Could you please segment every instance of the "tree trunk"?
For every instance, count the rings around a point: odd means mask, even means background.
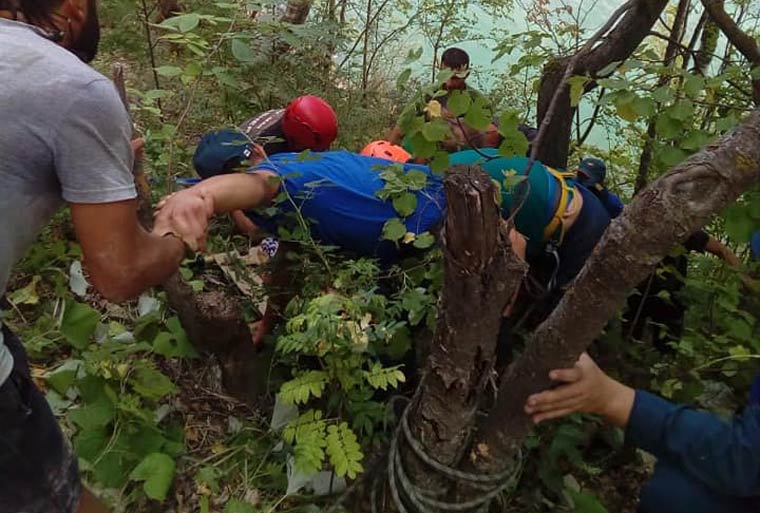
[[[663,64],[667,67],[675,64],[675,60],[678,55],[681,48],[680,44],[684,36],[686,23],[691,1],[689,0],[680,0],[677,8],[668,42],[663,58]],[[655,125],[657,116],[653,116],[649,121],[647,129],[645,144],[641,154],[637,176],[634,188],[634,194],[639,192],[648,183],[649,172],[652,160],[656,133]],[[669,84],[671,79],[670,75],[664,74],[657,80],[657,87],[661,87]],[[659,111],[660,104],[658,102],[656,111]]]
[[[537,118],[540,126],[549,111],[555,92],[560,94],[556,109],[552,114],[547,131],[538,150],[537,158],[544,163],[554,167],[565,168],[567,164],[572,123],[575,107],[571,107],[569,87],[561,83],[566,69],[573,57],[554,58],[545,66],[539,91]],[[647,35],[667,4],[667,0],[638,0],[625,14],[603,42],[577,59],[574,75],[588,75],[592,78],[604,68],[615,62],[623,62],[632,54]],[[592,80],[587,87],[586,93],[597,86]]]
[[[725,10],[723,0],[701,0],[711,19],[716,23],[732,45],[745,57],[752,67],[760,66],[760,47],[755,38],[743,31],[733,19],[729,16]],[[756,105],[760,105],[760,78],[752,81],[752,92],[753,100]]]
[[[289,0],[287,4],[286,10],[281,19],[282,22],[296,25],[301,25],[305,23],[310,11],[312,4],[312,0]]]
[[[508,224],[502,220],[500,211],[495,201],[496,190],[493,182],[479,167],[455,166],[447,175],[445,182],[448,212],[441,238],[444,252],[444,284],[436,331],[421,383],[407,411],[411,433],[425,451],[438,462],[449,467],[456,466],[467,448],[476,412],[489,382],[493,377],[497,339],[502,311],[516,290],[526,270],[526,264],[512,256],[508,235]],[[422,489],[433,490],[444,484],[407,446],[400,451],[410,480]]]
[[[598,335],[606,324],[624,304],[629,291],[645,277],[672,248],[707,223],[712,215],[722,210],[742,193],[760,181],[760,108],[735,130],[680,164],[640,193],[620,217],[614,221],[570,289],[554,311],[537,329],[527,343],[525,351],[508,370],[500,386],[496,404],[478,432],[468,460],[481,472],[492,472],[503,467],[513,460],[533,425],[523,409],[527,396],[550,387],[548,374],[551,369],[571,367],[580,354]]]

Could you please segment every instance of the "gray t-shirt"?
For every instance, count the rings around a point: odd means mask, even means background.
[[[22,23],[0,19],[0,192],[0,295],[4,294],[11,269],[34,241],[40,230],[63,203],[106,203],[132,199],[137,195],[131,171],[133,155],[130,145],[131,127],[127,114],[112,83],[62,47],[48,40],[35,28]],[[0,385],[10,374],[13,361],[0,335]]]

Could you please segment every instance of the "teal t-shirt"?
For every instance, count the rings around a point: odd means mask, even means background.
[[[527,178],[521,181],[510,176],[525,176],[529,158],[516,156],[510,157],[499,156],[498,149],[486,148],[478,150],[468,150],[452,153],[450,157],[450,164],[477,164],[498,183],[501,191],[501,205],[502,215],[505,219],[510,217],[519,204],[521,198],[525,197],[515,217],[515,228],[528,240],[528,252],[535,253],[541,251],[546,243],[544,231],[551,220],[561,192],[559,181],[548,170],[542,163],[535,161]]]

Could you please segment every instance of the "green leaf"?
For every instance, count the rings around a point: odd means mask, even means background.
[[[649,98],[645,98],[637,96],[631,103],[632,108],[635,113],[642,117],[650,117],[655,114],[656,110],[656,106],[655,101]]]
[[[684,127],[683,122],[673,117],[666,111],[657,118],[655,125],[656,133],[660,136],[667,139],[674,139],[680,135]]]
[[[411,76],[412,70],[411,68],[407,68],[401,73],[397,79],[396,84],[396,89],[403,89],[409,80]]]
[[[656,101],[660,103],[666,103],[672,101],[674,97],[674,92],[670,87],[664,86],[660,86],[654,90],[652,94],[652,98]]]
[[[406,192],[394,198],[393,199],[392,204],[397,213],[402,217],[407,217],[413,214],[417,206],[417,197],[412,193]]]
[[[464,118],[466,123],[477,130],[486,130],[492,121],[492,113],[487,103],[486,99],[480,96],[475,96],[473,102]]]
[[[45,375],[45,380],[50,386],[61,395],[65,395],[68,390],[73,383],[79,370],[83,364],[82,360],[68,360],[54,370]]]
[[[425,233],[418,234],[413,244],[414,247],[420,249],[426,249],[430,247],[435,243],[435,239],[433,235],[428,232],[423,232]]]
[[[239,61],[245,63],[249,63],[255,61],[255,56],[249,44],[245,42],[240,39],[233,39],[231,44],[231,48],[233,56]]]
[[[434,119],[424,125],[421,131],[422,134],[427,141],[434,142],[442,141],[451,133],[448,124],[441,119]]]
[[[665,166],[670,167],[677,165],[687,157],[687,154],[681,149],[677,147],[669,146],[664,146],[659,152],[659,159]]]
[[[131,480],[144,482],[143,487],[145,494],[150,498],[159,501],[165,500],[171,486],[174,477],[176,465],[173,459],[167,455],[162,453],[151,453],[143,459],[131,473],[130,478]]]
[[[588,78],[584,76],[572,76],[568,81],[570,88],[570,96],[571,106],[576,107],[579,103],[582,96],[584,92],[585,85],[588,81]]]
[[[104,399],[95,403],[89,404],[79,408],[69,411],[69,419],[80,428],[84,430],[94,430],[102,428],[108,425],[114,418],[115,412],[114,407],[111,403]]]
[[[634,108],[633,103],[635,96],[633,93],[626,93],[617,97],[615,105],[618,116],[627,121],[632,122],[636,121],[639,117],[639,115]]]
[[[694,105],[691,101],[687,100],[681,100],[669,108],[667,110],[672,117],[678,120],[685,121],[689,119],[693,115],[694,111]]]
[[[130,382],[135,390],[137,392],[144,397],[155,400],[160,399],[176,390],[176,388],[170,379],[160,372],[152,368],[145,366],[140,366],[130,378]]]
[[[341,477],[346,476],[350,479],[354,479],[359,473],[363,472],[363,467],[360,462],[364,458],[356,436],[345,421],[336,426],[334,425],[328,427],[326,451],[331,463],[335,468],[335,474]]]
[[[577,491],[570,489],[565,489],[572,499],[574,506],[573,513],[608,513],[608,511],[599,501],[595,496],[587,493]]]
[[[153,340],[153,349],[154,353],[170,358],[178,357],[181,358],[196,358],[200,355],[189,340],[185,331],[182,327],[179,320],[176,316],[167,320],[166,324],[169,331],[163,331],[158,333]]]
[[[377,389],[387,390],[390,388],[397,388],[399,383],[402,383],[406,381],[405,376],[398,366],[384,368],[380,363],[376,362],[375,361],[369,371],[364,372],[365,378],[372,388]]]
[[[450,165],[450,153],[443,151],[437,151],[433,156],[429,163],[430,170],[435,174],[442,174]],[[416,189],[417,190],[422,189],[427,180],[427,176],[420,171],[414,170],[412,172],[420,173],[425,176],[425,181],[422,186]]]
[[[96,328],[100,317],[99,313],[88,305],[72,301],[67,301],[61,321],[61,332],[72,346],[80,350],[87,347]]]
[[[41,280],[40,275],[36,275],[32,278],[31,282],[24,287],[16,290],[8,296],[9,301],[15,305],[23,305],[21,304],[33,305],[39,303],[39,297],[36,290],[37,285]]]
[[[282,384],[280,391],[280,399],[286,404],[305,404],[312,397],[318,398],[322,396],[328,381],[328,376],[326,372],[322,371],[308,371],[289,381]]]
[[[170,78],[179,76],[183,74],[183,69],[179,67],[175,66],[161,66],[155,68],[155,71],[161,76]]]
[[[705,79],[701,76],[694,74],[689,74],[684,81],[683,87],[686,94],[690,97],[695,97],[699,95],[703,90],[705,86]]]
[[[385,240],[397,241],[403,237],[407,233],[406,227],[399,218],[392,218],[384,223],[382,237]]]
[[[458,90],[455,90],[450,93],[447,104],[447,108],[453,116],[458,117],[466,114],[472,104],[472,99],[469,94]]]
[[[177,17],[177,25],[179,29],[182,33],[186,33],[191,31],[195,29],[199,24],[201,19],[199,14],[195,13],[188,13],[190,14],[182,15]]]
[[[225,506],[224,513],[255,513],[255,507],[247,502],[236,499],[230,499]]]

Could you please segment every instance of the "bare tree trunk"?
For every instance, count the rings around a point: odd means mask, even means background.
[[[663,64],[667,67],[673,65],[681,47],[681,42],[685,32],[686,21],[690,7],[691,0],[680,0],[677,9],[674,19],[668,43],[666,47],[663,59]],[[638,172],[634,188],[634,193],[638,193],[647,183],[653,155],[654,144],[656,135],[656,115],[649,120],[645,142],[640,159]],[[664,74],[658,79],[657,87],[661,87],[670,83],[671,78],[669,74]],[[659,111],[659,105],[656,111]]]
[[[467,459],[481,472],[492,472],[506,466],[513,460],[532,426],[523,409],[527,396],[551,386],[548,375],[551,369],[571,366],[607,323],[623,305],[630,290],[643,279],[672,248],[708,222],[712,215],[722,210],[746,190],[760,182],[760,108],[735,130],[680,164],[640,193],[620,217],[614,221],[570,289],[554,311],[537,329],[527,343],[526,350],[508,370],[500,386],[496,404],[480,429]]]
[[[312,0],[289,0],[287,4],[286,10],[281,19],[282,22],[296,25],[301,25],[305,23],[310,11],[312,4]]]
[[[570,103],[569,86],[561,83],[567,67],[573,58],[565,57],[552,60],[544,68],[538,99],[538,120],[540,125],[549,112],[555,92],[560,91],[556,109],[552,114],[546,134],[538,148],[537,158],[548,165],[564,168],[567,164],[573,116],[575,109]],[[667,4],[667,0],[638,0],[625,14],[603,42],[577,59],[574,75],[590,75],[593,79],[596,73],[614,62],[623,62],[629,57],[648,34]],[[586,86],[586,93],[597,86],[593,81]]]
[[[725,10],[723,0],[701,0],[711,19],[717,24],[733,46],[742,54],[753,67],[760,66],[760,47],[755,38],[743,31],[733,19],[729,16]],[[760,78],[752,80],[752,90],[753,100],[756,105],[760,105]]]
[[[435,335],[422,380],[415,396],[408,408],[409,423],[413,436],[436,461],[447,466],[456,466],[467,448],[476,413],[487,385],[493,377],[497,339],[503,309],[516,290],[527,268],[525,263],[513,257],[509,243],[507,223],[503,221],[496,200],[496,188],[490,177],[477,167],[456,166],[446,175],[447,215],[441,238],[444,250],[444,286]],[[414,483],[425,489],[434,489],[443,484],[429,468],[415,457],[410,449],[405,448],[402,452],[407,474]]]

